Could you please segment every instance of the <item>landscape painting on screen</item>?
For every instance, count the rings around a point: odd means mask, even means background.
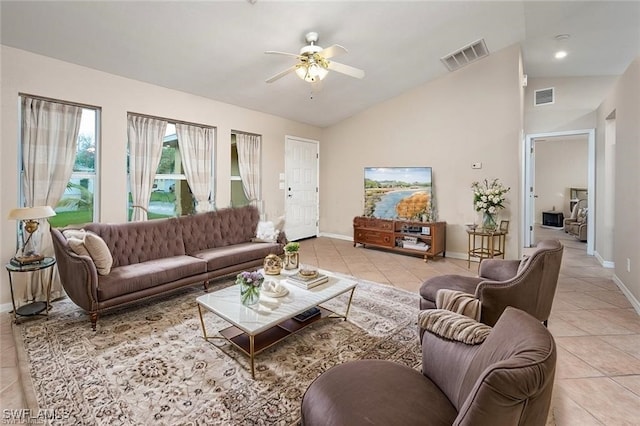
[[[431,215],[432,185],[432,178],[431,167],[365,167],[364,172],[364,203],[364,216],[370,217],[392,219],[423,220]]]

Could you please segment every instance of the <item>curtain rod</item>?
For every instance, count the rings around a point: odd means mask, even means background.
[[[27,97],[40,100],[61,104],[79,107],[94,109],[101,109],[101,107],[93,105],[77,102],[68,101],[57,99],[25,93],[20,92],[17,94],[21,97]]]
[[[191,122],[162,117],[145,114],[128,111],[127,114],[133,115],[141,117],[149,118],[166,121],[175,124],[181,124],[206,128],[216,129],[216,127],[214,126],[197,123]]]
[[[233,128],[230,133],[233,134],[239,134],[250,135],[257,136],[261,137],[263,135],[254,133],[242,131],[233,130]]]

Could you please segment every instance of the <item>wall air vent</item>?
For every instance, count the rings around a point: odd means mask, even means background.
[[[473,62],[489,55],[489,52],[486,46],[484,39],[480,39],[448,55],[441,58],[441,60],[450,71],[454,71]]]
[[[537,106],[553,104],[555,101],[554,92],[554,88],[539,89],[535,91],[534,102],[534,106]]]

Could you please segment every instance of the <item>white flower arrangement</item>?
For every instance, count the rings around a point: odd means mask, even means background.
[[[492,214],[496,214],[498,210],[504,208],[504,203],[506,199],[506,194],[511,188],[503,186],[497,178],[489,182],[486,178],[482,184],[478,182],[473,182],[471,186],[474,192],[474,209],[479,212]]]

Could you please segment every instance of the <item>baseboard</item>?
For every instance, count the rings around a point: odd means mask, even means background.
[[[612,278],[614,282],[619,288],[623,293],[629,301],[639,316],[640,314],[640,302],[635,297],[628,289],[620,279],[614,274]]]
[[[339,234],[327,233],[321,232],[317,235],[320,237],[325,237],[343,240],[352,241],[353,241],[353,236],[347,236]]]
[[[0,313],[9,312],[11,312],[13,309],[12,303],[6,303],[4,304],[0,304]]]
[[[615,268],[615,262],[611,261],[607,261],[599,255],[598,251],[594,252],[594,256],[598,261],[604,268],[612,269]]]
[[[320,237],[324,237],[337,239],[349,241],[353,241],[353,236],[347,236],[339,234],[325,233],[321,232],[318,236]],[[446,257],[456,259],[467,260],[467,253],[450,252],[448,250],[446,253]],[[478,262],[478,259],[471,259],[472,262]]]

